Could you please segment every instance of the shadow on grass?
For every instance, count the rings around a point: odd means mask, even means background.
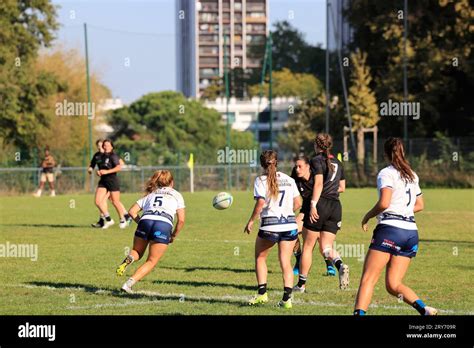
[[[0,226],[4,226],[8,227],[10,226],[23,227],[37,227],[56,228],[79,228],[90,227],[90,225],[81,225],[63,224],[0,224]]]
[[[251,268],[247,269],[232,268],[226,267],[176,267],[162,266],[161,269],[180,270],[182,270],[186,272],[203,271],[220,271],[238,273],[254,273],[255,269]],[[268,270],[268,273],[274,273],[270,270]]]
[[[231,287],[236,289],[243,290],[255,291],[256,287],[247,285],[238,284],[224,283],[204,281],[203,282],[197,281],[189,281],[167,280],[159,280],[157,281],[153,281],[153,283],[160,284],[171,284],[181,286],[205,287],[209,287],[213,286],[218,287]]]
[[[154,293],[151,291],[143,291],[143,293],[126,293],[116,288],[113,289],[105,287],[100,288],[92,285],[78,283],[48,282],[34,281],[25,283],[27,285],[36,286],[40,288],[44,287],[60,289],[72,289],[76,288],[84,291],[88,293],[100,295],[107,291],[106,295],[110,295],[121,298],[136,299],[163,300],[170,300],[174,301],[198,303],[202,302],[209,303],[217,303],[234,305],[240,307],[244,305],[245,301],[226,299],[213,298],[204,296],[199,298],[192,295],[188,296],[183,294],[164,294]]]
[[[468,241],[450,240],[432,239],[420,239],[419,242],[422,243],[424,242],[429,243],[448,243],[469,244],[473,244],[474,246],[474,241]]]

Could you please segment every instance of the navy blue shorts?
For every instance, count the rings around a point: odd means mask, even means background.
[[[418,231],[399,228],[397,227],[385,224],[378,224],[373,233],[372,241],[369,247],[371,249],[389,253],[396,256],[415,257],[418,250]]]
[[[276,243],[283,241],[293,241],[297,239],[298,235],[298,230],[296,229],[290,231],[280,232],[274,232],[262,230],[260,229],[258,233],[258,235],[260,238],[268,240],[273,242]]]
[[[145,219],[139,221],[135,234],[136,237],[146,240],[164,244],[169,244],[173,226],[170,224],[163,221],[157,220]]]

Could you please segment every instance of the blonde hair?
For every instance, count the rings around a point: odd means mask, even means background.
[[[277,171],[277,165],[278,159],[277,152],[271,150],[263,151],[260,157],[260,161],[261,165],[264,170],[267,177],[267,184],[269,196],[273,199],[277,199],[279,192],[279,190],[276,173]]]
[[[149,194],[159,188],[166,187],[170,186],[173,182],[173,177],[171,172],[167,170],[157,170],[153,175],[147,182],[145,190],[146,194]]]

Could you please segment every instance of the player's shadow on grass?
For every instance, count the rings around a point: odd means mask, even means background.
[[[422,243],[424,242],[429,243],[449,243],[470,244],[474,244],[474,241],[469,241],[451,240],[433,239],[420,239],[419,242]]]
[[[63,224],[0,224],[0,226],[8,226],[27,227],[38,227],[57,228],[80,228],[87,227],[87,225],[81,225]]]
[[[200,266],[194,267],[171,267],[163,266],[162,269],[178,270],[182,270],[186,272],[203,271],[224,271],[236,273],[254,273],[255,269],[254,268],[244,269],[237,268],[221,267],[198,267]],[[270,270],[268,270],[268,273],[274,273]]]
[[[171,284],[181,286],[205,287],[210,287],[208,286],[217,287],[230,287],[235,288],[241,290],[245,290],[254,291],[256,286],[252,286],[240,284],[224,283],[215,282],[201,281],[203,282],[197,281],[188,281],[168,280],[164,281],[158,280],[160,281],[153,281],[153,283],[166,285],[164,284]]]
[[[26,284],[32,286],[60,289],[76,289],[84,291],[88,293],[100,295],[104,294],[122,298],[137,299],[146,299],[165,300],[193,302],[204,302],[213,303],[232,304],[240,307],[243,306],[245,301],[241,301],[237,300],[233,301],[226,299],[213,298],[209,297],[201,298],[196,298],[189,296],[178,295],[168,294],[162,294],[150,292],[148,293],[134,293],[130,294],[123,292],[116,288],[111,289],[107,287],[100,288],[92,285],[77,283],[51,282],[33,281],[25,283]]]

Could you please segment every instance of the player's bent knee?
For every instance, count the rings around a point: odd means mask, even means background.
[[[398,289],[400,285],[401,284],[396,282],[390,281],[386,281],[386,288],[387,292],[388,292],[393,295],[396,296],[398,295]]]

